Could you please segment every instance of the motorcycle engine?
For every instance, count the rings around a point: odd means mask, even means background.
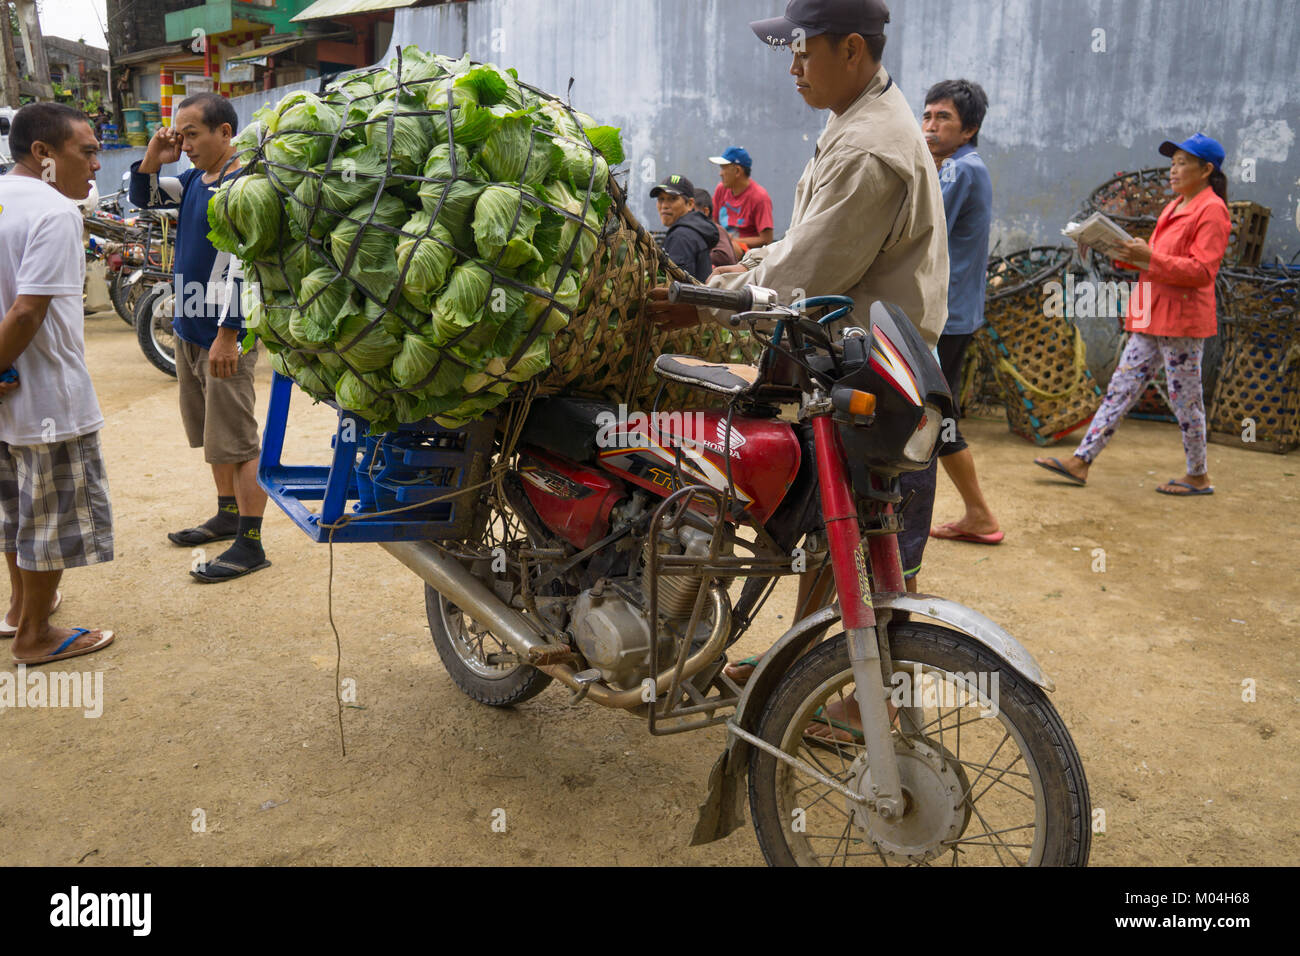
[[[649,675],[651,636],[648,613],[648,588],[643,579],[635,582],[628,579],[604,580],[581,592],[573,605],[571,617],[574,642],[591,667],[599,669],[605,682],[619,689],[629,689],[638,685]],[[692,578],[664,575],[659,578],[660,644],[659,653],[660,667],[665,666],[673,652],[675,640],[683,637],[695,601],[696,583]],[[710,535],[684,526],[675,535],[676,543],[661,543],[661,550],[704,556],[708,555]],[[713,623],[711,611],[701,621],[692,641],[704,641]]]

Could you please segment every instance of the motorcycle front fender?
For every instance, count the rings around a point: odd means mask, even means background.
[[[996,623],[971,608],[937,596],[905,593],[873,593],[875,610],[907,611],[937,621],[974,639],[1007,662],[1021,676],[1051,693],[1056,687],[1026,648]],[[764,654],[743,690],[732,722],[753,734],[767,702],[786,672],[840,620],[838,605],[827,606],[796,623]],[[748,768],[751,745],[731,734],[726,749],[715,764],[710,775],[708,796],[699,809],[699,818],[690,845],[704,844],[726,836],[744,823],[745,788],[741,785]]]

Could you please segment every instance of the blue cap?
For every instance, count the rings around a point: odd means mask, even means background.
[[[1172,157],[1177,150],[1181,150],[1213,164],[1216,170],[1220,170],[1225,159],[1226,153],[1223,146],[1217,141],[1201,133],[1197,133],[1180,143],[1166,141],[1160,145],[1159,151],[1163,156]]]
[[[735,164],[748,169],[752,169],[752,160],[749,153],[742,147],[733,146],[728,148],[721,156],[710,157],[710,162],[719,165]]]

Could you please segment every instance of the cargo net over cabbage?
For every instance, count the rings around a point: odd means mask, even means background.
[[[375,433],[430,417],[451,428],[480,417],[550,365],[550,339],[570,321],[597,252],[610,204],[610,167],[624,161],[619,131],[519,83],[514,72],[406,48],[388,66],[344,74],[319,96],[300,91],[261,111],[236,140],[246,172],[215,191],[208,210],[213,245],[240,257],[246,281],[243,304],[246,323],[272,352],[272,365],[318,399],[331,399],[369,420]]]

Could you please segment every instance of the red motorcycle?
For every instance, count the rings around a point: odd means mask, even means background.
[[[659,378],[713,393],[723,409],[638,413],[583,399],[559,397],[536,401],[517,436],[503,476],[480,501],[476,530],[464,543],[401,542],[382,545],[425,579],[428,617],[436,648],[455,682],[471,698],[496,707],[521,703],[558,679],[581,700],[641,715],[652,734],[678,733],[726,723],[729,741],[713,772],[693,844],[720,838],[743,823],[745,786],[762,853],[771,864],[1085,865],[1090,847],[1090,798],[1080,757],[1046,693],[1054,686],[1026,649],[990,619],[948,600],[905,591],[898,554],[900,474],[928,466],[952,401],[938,363],[901,309],[875,302],[866,323],[852,325],[852,299],[828,295],[781,307],[774,292],[753,286],[737,291],[674,285],[670,299],[724,310],[768,346],[758,367],[712,364],[689,356],[661,355],[654,365]],[[724,673],[728,650],[762,613],[777,577],[802,573],[805,609],[761,659],[743,688]],[[798,403],[798,423],[779,418],[779,405]]]

